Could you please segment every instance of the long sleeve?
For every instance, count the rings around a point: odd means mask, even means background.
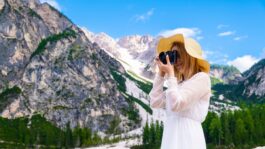
[[[181,111],[186,109],[193,103],[197,100],[198,100],[202,97],[210,92],[211,92],[211,83],[210,78],[208,74],[203,72],[201,72],[197,74],[194,74],[198,76],[194,76],[185,82],[180,86],[178,85],[176,77],[170,77],[166,78],[168,86],[168,88],[167,95],[170,101],[171,110],[175,112]]]
[[[155,76],[153,83],[153,86],[149,94],[150,100],[150,104],[152,108],[165,108],[165,92],[163,90],[164,78],[162,77],[157,73]]]

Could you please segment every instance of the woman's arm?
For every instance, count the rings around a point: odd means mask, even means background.
[[[158,73],[156,73],[153,83],[153,87],[150,92],[149,94],[150,100],[150,104],[152,108],[165,108],[165,94],[163,90],[164,78]]]
[[[210,92],[211,92],[211,83],[209,75],[206,73],[201,72],[200,74],[196,74],[199,76],[193,76],[196,78],[192,78],[183,83],[182,86],[180,86],[178,85],[176,77],[169,77],[167,78],[168,88],[167,95],[170,100],[171,106],[171,110],[175,112],[181,111],[186,109],[187,108],[194,102]]]

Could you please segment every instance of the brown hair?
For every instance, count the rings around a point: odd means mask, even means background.
[[[182,75],[181,71],[180,73],[174,64],[174,66],[175,78],[176,76],[179,82],[186,80],[190,78],[195,74],[201,71],[198,63],[197,58],[195,58],[189,55],[186,50],[183,43],[177,42],[173,42],[171,48],[171,49],[176,46],[179,49],[180,61],[183,63],[182,68],[184,70]]]

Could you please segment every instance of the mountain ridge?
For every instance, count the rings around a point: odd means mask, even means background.
[[[26,116],[30,116],[35,113],[41,113],[44,117],[58,126],[64,128],[69,122],[72,129],[78,126],[91,128],[93,132],[109,132],[110,126],[107,124],[118,118],[120,121],[116,127],[117,130],[123,132],[137,128],[141,126],[129,117],[130,111],[125,110],[131,105],[120,92],[109,68],[113,68],[124,73],[123,67],[118,62],[103,51],[96,43],[92,43],[85,35],[82,30],[74,24],[60,12],[46,3],[42,4],[37,0],[25,0],[21,1],[11,0],[1,0],[3,5],[0,12],[0,48],[1,52],[0,59],[0,66],[1,70],[0,75],[0,92],[4,93],[8,89],[12,89],[15,85],[21,90],[21,94],[13,93],[1,99],[8,104],[0,109],[1,116],[11,118]]]

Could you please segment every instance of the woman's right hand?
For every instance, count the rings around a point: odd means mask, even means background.
[[[159,74],[162,78],[163,77],[165,76],[165,72],[162,71],[160,67],[159,63],[161,63],[158,55],[157,57],[156,55],[155,60],[155,61],[159,70]]]

